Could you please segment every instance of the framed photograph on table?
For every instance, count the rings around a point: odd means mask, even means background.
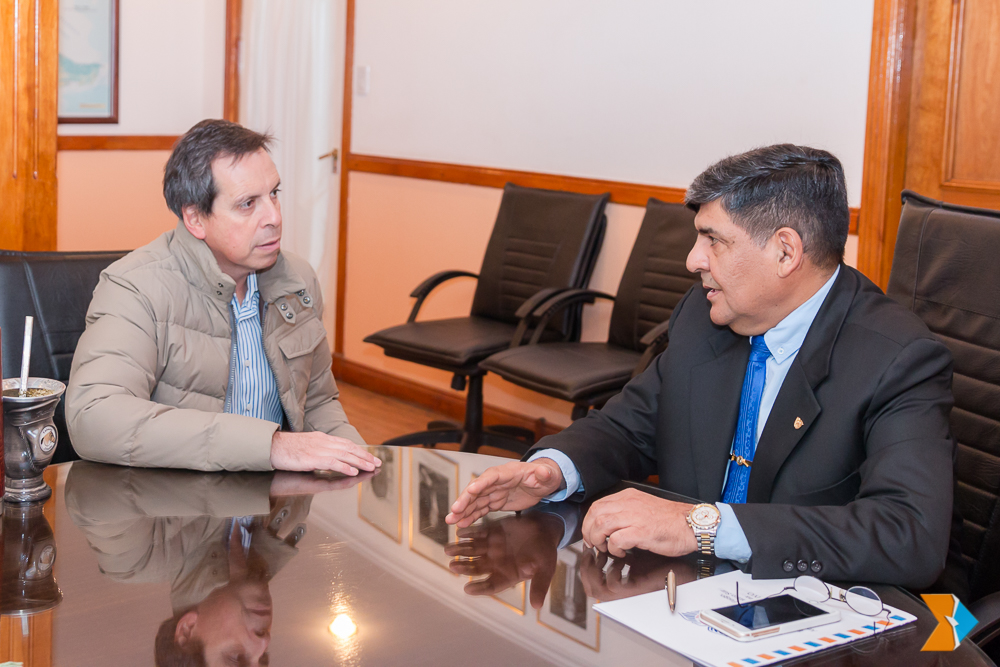
[[[118,123],[118,64],[119,0],[59,0],[59,48],[58,123]]]
[[[559,550],[555,572],[546,599],[538,612],[538,623],[595,651],[600,651],[600,616],[593,610],[593,606],[598,600],[587,596],[583,584],[580,570],[583,558],[581,542]]]
[[[402,542],[402,496],[401,451],[386,447],[374,447],[370,453],[382,460],[382,464],[376,471],[373,477],[359,484],[359,517],[397,542]]]
[[[450,506],[458,497],[458,464],[434,451],[410,447],[408,451],[410,464],[410,500],[409,535],[410,549],[446,569],[451,559],[445,552],[445,545],[456,541],[456,527],[445,523]]]

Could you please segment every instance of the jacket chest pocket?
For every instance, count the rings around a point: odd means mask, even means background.
[[[284,363],[289,372],[293,391],[301,398],[305,395],[311,375],[314,352],[326,338],[326,332],[319,318],[313,318],[298,326],[278,342],[278,346],[282,354]]]

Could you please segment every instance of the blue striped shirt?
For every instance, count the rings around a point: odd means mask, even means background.
[[[226,412],[258,418],[281,424],[283,420],[283,411],[276,382],[265,353],[260,314],[260,296],[255,273],[251,273],[247,278],[246,294],[242,305],[234,292],[231,304],[235,319],[236,332],[235,359],[230,361],[235,369],[234,386],[230,388],[230,400]]]

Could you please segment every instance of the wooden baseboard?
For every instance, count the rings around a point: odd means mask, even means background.
[[[336,379],[376,393],[414,403],[445,415],[451,419],[460,422],[464,419],[465,399],[459,396],[349,360],[338,354],[333,354],[332,369]],[[488,425],[493,424],[508,424],[532,430],[537,439],[561,431],[562,427],[549,423],[544,418],[534,419],[496,406],[484,405],[484,423]]]

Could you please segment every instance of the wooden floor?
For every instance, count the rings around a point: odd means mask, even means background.
[[[368,444],[379,444],[390,438],[425,429],[427,422],[435,420],[447,420],[445,416],[418,405],[385,396],[339,381],[340,399],[350,420]],[[515,458],[519,458],[515,453],[485,446],[480,449],[480,453]],[[437,445],[438,449],[458,450],[459,444],[443,443]]]

